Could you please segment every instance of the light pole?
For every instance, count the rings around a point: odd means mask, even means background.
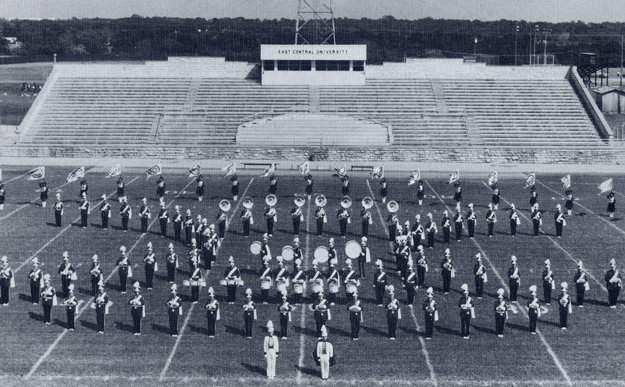
[[[621,35],[621,49],[620,68],[619,85],[622,86],[623,84],[623,49],[624,37],[625,36]]]
[[[544,50],[544,65],[547,65],[547,59],[546,55],[547,41],[548,34],[551,33],[551,29],[545,29]]]
[[[538,64],[536,56],[536,45],[538,38],[538,37],[540,30],[539,25],[535,25],[534,41],[533,46],[533,53],[534,63],[535,65]]]
[[[479,38],[475,37],[474,42],[474,55],[476,55],[477,51],[477,47],[478,39]]]
[[[517,39],[519,30],[519,26],[517,24],[515,32],[515,66],[517,66]]]

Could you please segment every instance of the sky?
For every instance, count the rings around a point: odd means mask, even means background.
[[[388,15],[403,19],[418,19],[427,17],[448,19],[491,20],[503,19],[551,22],[574,21],[580,20],[586,22],[610,22],[625,21],[625,1],[621,0],[333,0],[335,17],[363,18],[377,18]],[[237,17],[268,19],[290,18],[295,20],[298,0],[0,0],[0,18],[11,19],[66,19],[74,17],[81,18],[122,18],[136,14],[147,17],[154,16],[162,16],[188,18],[200,17],[204,18]],[[306,0],[312,2],[320,0]]]

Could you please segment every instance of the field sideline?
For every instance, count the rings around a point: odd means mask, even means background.
[[[564,203],[559,174],[539,175],[536,187],[544,216],[543,235],[533,239],[529,219],[529,191],[523,189],[523,176],[503,176],[499,183],[502,198],[494,238],[486,238],[485,212],[492,194],[482,178],[463,179],[463,210],[471,201],[479,214],[475,240],[452,241],[446,246],[439,231],[434,250],[425,249],[430,267],[425,284],[434,288],[440,315],[432,341],[423,339],[423,290],[418,290],[413,310],[405,305],[406,296],[397,277],[385,227],[386,206],[380,202],[378,182],[365,173],[351,173],[352,222],[348,229],[348,240],[360,239],[360,200],[366,195],[376,198],[369,241],[373,260],[382,259],[402,305],[403,318],[398,326],[398,341],[388,341],[385,312],[374,304],[373,263],[367,265],[367,277],[358,290],[364,305],[364,321],[359,341],[352,341],[343,290],[328,325],[329,337],[334,344],[338,362],[331,372],[331,383],[366,385],[458,385],[462,386],[591,385],[625,385],[625,373],[621,353],[625,303],[621,302],[616,310],[608,308],[604,277],[609,258],[616,258],[619,269],[624,265],[622,255],[625,220],[621,215],[625,176],[613,178],[617,197],[617,218],[607,218],[605,194],[598,196],[597,185],[611,175],[573,175],[573,189],[578,202],[561,239],[554,238],[553,211],[557,203]],[[232,202],[231,224],[207,283],[215,288],[222,309],[215,339],[208,339],[204,306],[207,298],[205,288],[198,304],[184,303],[178,339],[169,336],[166,306],[170,288],[163,271],[166,246],[172,241],[181,260],[176,282],[188,278],[187,247],[173,240],[173,229],[170,223],[167,239],[158,236],[156,178],[148,180],[138,171],[124,174],[129,201],[135,213],[128,233],[121,232],[114,179],[105,180],[103,172],[86,173],[93,207],[103,193],[110,195],[113,208],[112,229],[101,230],[98,210],[91,212],[88,229],[79,228],[78,182],[63,184],[71,167],[48,167],[47,181],[52,193],[60,189],[66,205],[63,227],[55,228],[52,208],[40,208],[36,183],[18,177],[26,167],[3,167],[8,202],[0,215],[0,255],[7,255],[17,281],[8,307],[0,307],[0,331],[5,343],[0,349],[0,383],[7,385],[189,385],[241,385],[265,383],[262,343],[268,318],[278,325],[278,304],[259,305],[253,340],[245,340],[241,307],[244,290],[249,287],[258,295],[259,258],[250,254],[249,243],[260,239],[265,229],[263,214],[269,181],[254,171],[240,171],[240,195],[254,198],[252,237],[243,238],[238,203]],[[66,332],[64,307],[53,308],[53,326],[44,326],[41,306],[30,304],[27,277],[32,257],[37,256],[59,291],[61,282],[56,272],[64,250],[69,251],[71,263],[78,266],[77,297],[82,300],[74,332]],[[572,283],[577,261],[581,259],[592,280],[584,308],[574,307],[566,332],[559,329],[556,303],[544,308],[538,323],[539,335],[529,335],[525,308],[530,284],[536,284],[542,302],[541,272],[546,258],[550,258],[557,283],[567,281],[574,300],[576,295]],[[295,309],[287,340],[281,340],[276,381],[266,384],[322,384],[311,354],[316,340],[313,315],[306,304]],[[424,172],[426,199],[420,208],[416,202],[416,186],[408,187],[406,173],[388,173],[389,199],[400,202],[399,223],[432,213],[440,228],[443,209],[454,209],[453,188],[446,183],[445,173],[434,179]],[[305,203],[301,237],[305,267],[310,268],[314,249],[335,237],[342,269],[345,257],[335,214],[340,198],[340,182],[327,171],[312,171],[315,181],[313,197],[322,193],[328,198],[328,221],[323,239],[315,236],[314,203]],[[204,174],[207,190],[203,203],[196,200],[194,182],[179,173],[164,175],[168,190],[165,199],[171,213],[176,205],[214,221],[220,199],[231,199],[229,180],[213,173]],[[147,305],[142,337],[132,336],[129,331],[132,321],[127,304],[130,295],[119,294],[115,264],[120,245],[127,247]],[[293,194],[304,192],[305,180],[295,173],[278,171],[278,224],[269,245],[275,258],[283,246],[292,244],[292,228],[287,213],[293,206]],[[476,252],[482,252],[489,276],[484,299],[477,301],[470,340],[462,340],[457,304],[462,282],[474,290],[472,269]],[[493,308],[497,288],[507,288],[507,271],[511,254],[518,256],[521,276],[519,306],[512,306],[503,339],[495,336]],[[90,306],[88,271],[92,254],[98,254],[107,280],[107,291],[113,303],[103,336],[95,333],[95,312]],[[229,256],[233,255],[247,285],[238,289],[237,305],[224,303],[225,291],[219,284]],[[142,260],[148,241],[153,243],[161,268],[156,275],[154,291],[145,290]],[[449,246],[457,272],[450,295],[443,295],[439,266],[445,248]],[[141,197],[145,195],[152,206],[152,220],[148,233],[142,237],[136,216]],[[522,215],[517,238],[510,238],[507,215],[509,203],[515,203]],[[179,286],[183,298],[191,297],[189,289]]]

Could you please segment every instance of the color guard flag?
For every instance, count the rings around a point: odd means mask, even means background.
[[[373,179],[380,179],[384,177],[384,167],[382,166],[377,166],[379,167],[374,167],[372,171],[371,170],[371,175]]]
[[[488,183],[491,187],[495,185],[497,185],[496,184],[498,180],[498,172],[494,171],[496,172],[494,172],[490,174],[488,179]]]
[[[148,169],[146,170],[147,178],[148,180],[149,178],[150,177],[156,175],[161,175],[162,171],[161,165],[160,163],[154,165]]]
[[[77,181],[79,178],[83,178],[85,174],[85,171],[84,166],[80,166],[82,167],[77,168],[71,172],[70,173],[67,177],[65,183]]]
[[[601,183],[598,187],[599,188],[601,192],[600,191],[599,195],[603,193],[612,191],[613,187],[613,182],[612,178],[609,179]]]
[[[236,164],[237,163],[233,162],[231,164],[221,169],[224,171],[226,171],[225,177],[236,174]]]
[[[412,172],[409,179],[408,186],[415,184],[419,179],[420,181],[420,171],[418,170],[413,172]]]
[[[346,166],[344,165],[340,168],[334,168],[336,173],[334,174],[333,175],[333,176],[337,176],[341,178],[345,176],[346,176]]]
[[[309,173],[309,162],[307,161],[300,165],[299,164],[297,168],[303,176]]]
[[[525,188],[536,185],[535,184],[536,173],[532,173],[528,175],[526,175],[526,183],[524,188]]]
[[[188,170],[186,176],[188,178],[192,177],[196,177],[200,175],[201,168],[199,164],[198,164]]]
[[[121,175],[121,168],[120,164],[116,164],[118,165],[113,166],[107,173],[105,177],[106,178],[110,178]]]
[[[267,177],[273,175],[275,171],[276,166],[275,163],[271,163],[271,165],[267,168],[265,170],[260,176],[261,177]]]
[[[571,186],[571,175],[569,174],[561,178],[562,186],[565,190],[570,188]]]
[[[28,181],[29,180],[36,180],[45,178],[45,168],[46,167],[42,166],[38,167],[31,170],[26,173]]]
[[[459,181],[459,170],[457,170],[451,174],[449,180],[448,184],[451,184],[456,182]]]

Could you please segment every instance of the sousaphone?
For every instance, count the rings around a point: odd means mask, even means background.
[[[254,205],[253,199],[251,197],[247,197],[245,198],[244,198],[242,203],[244,208],[249,209],[251,209]]]
[[[219,204],[219,208],[224,212],[228,212],[231,208],[231,202],[225,199],[223,200],[221,200]]]
[[[350,199],[349,196],[345,196],[341,199],[341,203],[340,204],[342,208],[347,209],[351,207],[352,203],[351,197]]]
[[[367,197],[363,198],[361,203],[362,205],[365,209],[369,209],[373,207],[374,203],[374,200],[370,197]]]
[[[395,213],[399,210],[399,206],[397,202],[395,201],[389,201],[387,204],[387,210],[391,213]]]
[[[305,197],[302,195],[296,195],[294,199],[294,202],[297,207],[303,207],[306,201]]]
[[[276,205],[277,203],[277,199],[276,195],[270,194],[268,196],[267,194],[265,201],[268,206],[272,207]]]
[[[315,204],[319,207],[323,207],[327,204],[327,200],[325,196],[323,195],[318,195],[315,199]]]

